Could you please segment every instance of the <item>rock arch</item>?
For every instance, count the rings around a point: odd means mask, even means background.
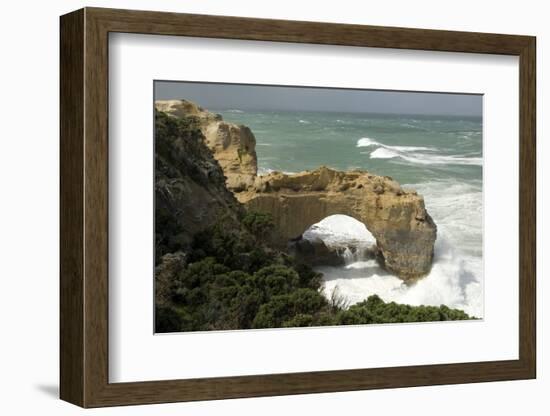
[[[376,239],[378,248],[386,268],[403,279],[417,278],[428,273],[432,264],[437,227],[425,209],[423,197],[412,190],[405,190],[392,178],[375,175],[366,171],[337,171],[326,167],[295,174],[276,172],[263,176],[257,176],[257,160],[255,148],[255,137],[248,127],[225,122],[220,115],[212,113],[187,100],[160,100],[155,102],[156,108],[174,117],[184,119],[192,126],[201,130],[206,144],[224,172],[227,188],[232,191],[237,199],[249,209],[271,213],[275,222],[275,228],[271,237],[275,244],[285,248],[288,241],[302,234],[308,227],[333,214],[348,215],[364,223]]]
[[[256,178],[255,185],[246,191],[235,195],[250,210],[272,213],[275,224],[273,240],[278,246],[286,246],[288,240],[299,236],[312,225],[331,215],[338,214],[347,215],[363,222],[376,239],[379,250],[387,269],[404,279],[419,277],[428,273],[431,267],[437,228],[425,208],[423,198],[414,191],[406,191],[395,181],[388,177],[377,176],[364,171],[339,172],[326,167],[322,167],[315,170],[291,175],[276,172]]]

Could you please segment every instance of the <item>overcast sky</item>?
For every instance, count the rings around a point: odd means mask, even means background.
[[[155,99],[188,99],[210,110],[226,110],[230,109],[251,110],[314,111],[415,114],[482,116],[482,95],[405,92],[297,87],[266,86],[254,85],[159,81],[155,81]]]

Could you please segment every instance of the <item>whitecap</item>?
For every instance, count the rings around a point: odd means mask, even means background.
[[[362,138],[360,138],[357,142],[356,147],[361,147],[378,146],[382,146],[381,143],[380,143],[373,139],[366,137]]]
[[[399,151],[409,152],[410,151],[435,151],[435,149],[426,147],[418,146],[386,146],[388,145],[384,146],[384,147],[392,149]]]
[[[426,165],[473,165],[482,166],[483,162],[482,157],[468,157],[464,155],[443,155],[435,154],[437,149],[419,146],[392,146],[381,143],[368,137],[365,137],[358,140],[356,147],[378,147],[370,153],[370,159],[388,159],[399,158],[411,163]]]
[[[370,159],[382,159],[399,158],[411,163],[426,165],[468,165],[481,166],[483,165],[483,161],[482,157],[467,157],[448,155],[436,155],[417,153],[410,155],[408,155],[384,148],[379,148],[370,154]]]
[[[268,175],[269,174],[275,171],[274,169],[262,167],[259,167],[258,170],[257,174],[260,176]]]
[[[380,147],[372,152],[370,155],[371,160],[372,159],[386,159],[399,157],[400,155],[399,153],[392,150],[384,147]]]
[[[257,172],[258,176],[263,176],[276,172],[280,172],[287,175],[293,175],[297,173],[298,172],[292,171],[283,171],[276,169],[269,168],[263,167],[259,167]]]
[[[431,165],[464,165],[483,166],[483,157],[468,157],[449,155],[431,155],[418,153],[411,156],[403,155],[399,155],[399,157],[409,162],[418,164]],[[372,153],[371,156],[372,159]]]
[[[481,132],[477,131],[466,131],[462,132],[457,132],[458,134],[458,138],[467,140],[472,139],[472,138],[481,136]]]
[[[422,146],[392,146],[381,143],[373,139],[367,137],[363,137],[357,141],[356,147],[365,147],[376,146],[381,147],[387,149],[406,152],[411,151],[434,151],[435,149]]]

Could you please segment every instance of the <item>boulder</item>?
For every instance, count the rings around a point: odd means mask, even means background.
[[[344,258],[336,249],[328,247],[321,239],[317,238],[312,240],[300,237],[288,242],[288,252],[299,261],[314,266],[324,265],[335,266],[343,265],[345,262]]]

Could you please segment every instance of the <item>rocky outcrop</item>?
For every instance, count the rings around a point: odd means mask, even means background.
[[[220,166],[205,143],[205,137],[200,131],[182,119],[171,117],[161,112],[156,112],[155,117],[155,239],[156,263],[166,254],[181,251],[185,252],[189,248],[194,236],[199,232],[223,218],[227,225],[238,222],[238,217],[244,213],[243,207],[226,187],[224,173]]]
[[[365,171],[338,172],[323,166],[315,170],[291,175],[277,172],[257,177],[254,186],[236,196],[248,209],[271,213],[275,222],[274,243],[283,247],[289,240],[297,238],[312,225],[331,215],[338,214],[348,215],[362,222],[376,239],[381,261],[387,269],[404,279],[416,278],[427,273],[430,269],[432,261],[436,236],[436,225],[425,209],[423,198],[414,191],[405,190],[395,181],[388,177],[378,176]]]
[[[333,266],[345,265],[345,260],[341,252],[337,249],[332,247],[328,247],[323,240],[319,238],[312,239],[302,238],[301,236],[288,242],[288,250],[291,255],[301,262],[303,262],[312,266],[326,265]]]
[[[189,101],[183,100],[157,100],[155,104],[156,109],[190,124],[201,130],[205,138],[205,142],[222,168],[226,178],[227,187],[234,192],[239,192],[253,185],[257,172],[257,160],[255,148],[256,142],[254,135],[248,127],[227,122],[222,119],[221,115],[212,113]]]

